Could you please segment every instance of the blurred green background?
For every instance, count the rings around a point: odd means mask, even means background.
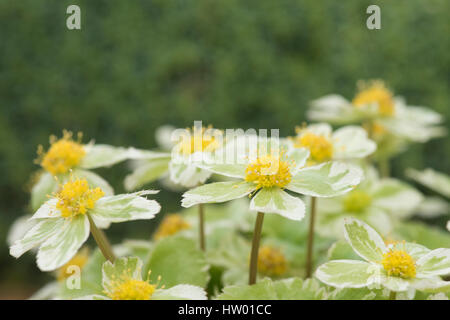
[[[9,256],[5,236],[13,220],[28,212],[28,183],[32,174],[38,167],[33,164],[38,143],[47,147],[49,134],[60,134],[63,128],[75,131],[83,131],[86,141],[92,138],[100,143],[147,148],[155,147],[154,128],[164,124],[186,127],[199,120],[219,128],[280,128],[281,135],[294,134],[293,128],[304,121],[308,101],[326,94],[337,92],[352,98],[357,79],[380,78],[411,104],[428,106],[445,115],[449,115],[449,69],[450,63],[449,22],[450,2],[446,0],[351,1],[261,0],[130,0],[62,1],[44,0],[0,0],[0,198],[0,297],[24,297],[52,276],[39,273],[33,255],[28,254],[19,261]],[[405,167],[430,167],[449,173],[450,141],[444,137],[422,145],[416,145],[393,162],[394,176],[402,177]],[[123,237],[148,237],[156,221],[144,223],[128,223],[113,227],[108,233],[116,242]],[[122,180],[127,171],[126,164],[98,171],[110,181],[119,193],[123,191]],[[71,4],[79,4],[82,15],[82,30],[69,31],[66,27],[66,7]],[[381,6],[382,30],[366,29],[366,9],[371,3]],[[179,195],[162,192],[157,199],[163,203],[163,212],[174,211],[179,207]]]

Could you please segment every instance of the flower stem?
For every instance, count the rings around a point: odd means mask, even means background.
[[[316,210],[316,197],[311,197],[311,209],[309,225],[308,242],[307,247],[306,268],[306,278],[310,278],[312,274],[313,262],[313,256],[314,234],[314,229]]]
[[[388,158],[384,158],[379,160],[379,168],[381,175],[384,178],[386,178],[390,177],[390,165],[389,160]]]
[[[113,262],[116,258],[112,250],[111,246],[104,233],[102,230],[98,229],[93,220],[91,216],[88,214],[87,216],[89,221],[91,234],[96,242],[104,257],[111,262]]]
[[[203,204],[199,204],[198,207],[198,212],[199,218],[198,216],[199,226],[199,241],[200,247],[202,251],[205,251],[205,241],[204,222],[204,206]]]
[[[249,271],[249,285],[255,284],[256,283],[257,271],[257,265],[259,248],[261,235],[264,216],[264,213],[260,212],[257,213],[257,214],[253,236],[252,246],[251,253]]]
[[[395,291],[391,291],[390,293],[389,300],[396,300],[396,292]]]

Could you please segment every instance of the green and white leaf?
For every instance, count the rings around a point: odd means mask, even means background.
[[[47,239],[52,236],[59,231],[63,227],[64,223],[64,219],[45,219],[37,221],[36,219],[36,223],[30,230],[26,232],[22,239],[16,240],[10,248],[10,254],[16,258],[20,257],[24,253],[29,250],[43,243]]]
[[[368,138],[367,133],[362,127],[356,126],[346,126],[335,131],[332,136],[333,146],[333,158],[338,159],[348,159],[363,158],[375,152],[377,146],[375,142]]]
[[[82,159],[79,165],[79,167],[86,169],[92,169],[102,167],[108,167],[125,160],[129,158],[132,151],[131,148],[116,147],[108,145],[102,144],[89,144],[84,146],[86,154]]]
[[[350,260],[334,260],[321,265],[316,271],[315,276],[321,281],[328,285],[339,288],[360,288],[365,287],[371,284],[371,278],[376,270],[376,265],[364,261]]]
[[[94,208],[89,211],[89,214],[94,218],[101,220],[109,221],[114,223],[128,221],[146,219],[151,219],[160,211],[161,207],[158,202],[144,198],[145,195],[157,193],[159,191],[145,190],[134,193],[103,197],[96,202]]]
[[[140,162],[133,172],[125,177],[124,183],[125,189],[129,191],[134,190],[163,176],[168,172],[168,165],[170,160],[169,158],[163,159],[158,159],[148,160]]]
[[[255,211],[267,213],[275,213],[280,215],[286,218],[299,221],[304,217],[305,213],[305,205],[301,199],[292,196],[287,193],[279,188],[262,188],[252,199],[250,205],[250,210]]]
[[[33,211],[35,211],[44,203],[48,200],[48,196],[50,196],[58,190],[59,185],[55,178],[51,174],[47,172],[43,172],[40,176],[36,184],[32,187],[31,194],[31,206]]]
[[[321,287],[317,281],[313,279],[303,280],[299,278],[293,278],[275,281],[266,278],[253,285],[242,285],[225,287],[222,294],[217,297],[218,300],[322,300],[325,296],[325,289]]]
[[[197,186],[204,183],[212,174],[210,171],[204,170],[192,164],[178,163],[173,160],[169,162],[169,171],[170,179],[177,184],[179,184],[185,187],[190,188]]]
[[[317,197],[332,197],[341,195],[352,190],[355,186],[359,184],[362,178],[363,174],[361,169],[353,165],[346,164],[339,162],[328,162],[323,164],[302,169],[293,177],[291,183],[286,186],[286,189],[302,194]]]
[[[151,299],[154,300],[207,300],[206,292],[201,288],[197,286],[182,284],[174,286],[168,289],[162,289],[158,290],[152,295]]]
[[[243,197],[249,194],[256,189],[254,184],[241,181],[234,182],[233,180],[229,182],[220,182],[207,184],[193,189],[188,191],[183,194],[182,206],[187,208],[197,204],[204,203],[217,203],[224,202],[235,199]]]
[[[382,254],[386,251],[386,247],[384,242],[380,235],[372,228],[363,222],[356,219],[350,218],[346,220],[344,226],[344,234],[346,239],[358,255],[364,259],[368,261],[374,262],[382,260]]]
[[[446,248],[439,248],[432,251],[421,257],[416,261],[417,267],[417,273],[424,276],[441,276],[445,275],[450,274],[450,249]]]
[[[88,218],[84,215],[81,215],[74,217],[70,220],[64,219],[64,222],[60,229],[44,242],[38,250],[37,259],[37,266],[43,271],[52,271],[62,266],[72,258],[87,239],[90,231]],[[59,219],[50,219],[53,220],[61,220]]]
[[[423,185],[438,193],[443,195],[448,198],[450,198],[450,176],[432,169],[428,168],[422,171],[419,171],[411,168],[406,170],[406,175],[410,178]]]

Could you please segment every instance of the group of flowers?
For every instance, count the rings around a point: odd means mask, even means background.
[[[445,134],[440,115],[425,108],[407,106],[402,99],[394,96],[380,80],[362,83],[352,102],[337,95],[327,96],[312,102],[307,117],[319,123],[299,125],[294,136],[285,138],[269,137],[243,132],[229,135],[220,130],[195,124],[192,129],[159,128],[155,134],[162,150],[152,151],[87,143],[65,130],[61,139],[51,137],[48,152],[39,147],[37,163],[41,166],[41,173],[31,192],[32,217],[20,218],[10,231],[10,254],[17,258],[27,251],[37,248],[37,265],[41,271],[54,271],[57,279],[35,294],[34,298],[143,300],[154,299],[327,299],[446,298],[450,285],[443,277],[450,274],[450,249],[437,247],[449,247],[450,235],[421,223],[407,221],[411,216],[420,214],[423,219],[448,214],[450,177],[429,169],[423,172],[412,169],[407,170],[408,177],[442,194],[442,198],[427,198],[405,182],[389,177],[389,160],[412,143],[423,142]],[[183,192],[181,206],[186,208],[175,214],[166,214],[150,240],[128,240],[112,247],[104,232],[112,223],[154,218],[162,209],[157,202],[146,197],[159,191],[145,190],[116,195],[109,183],[90,169],[113,165],[128,160],[132,171],[124,180],[124,187],[131,192],[158,179],[165,188]],[[84,245],[91,233],[99,249],[89,253]],[[426,244],[413,237],[424,231]],[[334,131],[330,124],[345,125]]]

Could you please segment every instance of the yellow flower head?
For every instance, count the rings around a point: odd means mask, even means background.
[[[62,138],[58,140],[54,135],[50,137],[50,149],[45,153],[42,146],[38,146],[38,156],[37,163],[41,165],[44,169],[54,175],[67,173],[70,169],[79,164],[81,160],[85,155],[86,153],[83,146],[80,142],[82,136],[80,132],[78,135],[78,140],[74,141],[72,138],[72,132],[64,130]]]
[[[333,155],[333,145],[329,137],[322,135],[318,135],[314,133],[307,130],[307,128],[296,127],[297,136],[293,138],[294,146],[296,148],[307,148],[310,152],[310,160],[315,163],[319,163],[331,160]]]
[[[129,276],[129,272],[124,271],[122,275],[119,279],[113,279],[109,286],[109,290],[105,291],[105,294],[113,300],[150,300],[159,285],[160,277],[158,277],[158,282],[155,284],[151,284],[149,280],[141,280],[135,279]],[[150,271],[149,274],[150,277]]]
[[[246,171],[245,181],[257,184],[256,189],[264,188],[277,187],[283,188],[284,187],[291,182],[292,177],[290,170],[291,163],[288,162],[281,159],[283,154],[281,156],[267,155],[262,156],[253,161],[247,166]]]
[[[372,200],[371,196],[365,192],[360,190],[353,190],[346,195],[343,201],[343,205],[345,210],[348,212],[361,212],[365,209],[371,204]]]
[[[279,249],[269,246],[263,246],[259,249],[258,258],[258,271],[263,274],[270,276],[280,276],[286,273],[287,269],[287,262],[284,255]]]
[[[177,233],[183,230],[188,229],[192,226],[188,223],[178,214],[170,214],[166,216],[165,216],[155,233],[154,235],[154,239],[157,240]]]
[[[59,269],[58,268],[57,274],[57,278],[59,281],[63,281],[73,273],[71,269],[69,269],[73,266],[76,266],[80,268],[80,270],[84,267],[88,260],[89,256],[89,252],[87,248],[83,248],[85,249],[80,250],[71,260]]]
[[[413,259],[406,251],[397,249],[390,249],[385,253],[383,254],[383,258],[381,262],[389,277],[390,276],[400,277],[405,279],[414,278],[416,275],[416,269],[415,262]]]
[[[86,179],[75,179],[74,181],[72,176],[70,180],[62,186],[60,191],[55,194],[57,201],[56,207],[61,213],[62,217],[69,218],[81,214],[85,214],[88,210],[93,208],[97,200],[104,196],[104,192],[98,187],[93,189],[89,188],[89,185]]]
[[[192,154],[196,152],[212,152],[220,147],[220,139],[217,139],[217,135],[222,131],[214,129],[210,126],[206,127],[195,127],[195,125],[192,129],[188,129],[190,134],[182,137],[179,145],[178,146],[178,152],[184,155],[188,155]]]
[[[378,103],[378,111],[381,115],[386,116],[393,116],[395,109],[393,98],[393,94],[387,89],[382,81],[377,80],[366,83],[360,83],[360,90],[354,98],[352,102],[354,106],[359,107],[367,104],[374,103]]]

